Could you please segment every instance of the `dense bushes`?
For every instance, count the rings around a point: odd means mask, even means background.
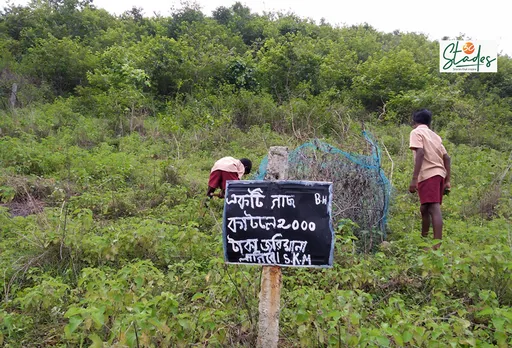
[[[337,115],[325,115],[327,105],[334,103],[352,111],[350,116],[366,122],[371,118],[396,124],[408,123],[411,110],[428,105],[438,116],[438,127],[451,127],[453,142],[504,149],[511,148],[511,59],[507,56],[499,56],[499,72],[495,74],[442,74],[438,73],[437,44],[423,35],[414,33],[381,33],[369,26],[335,27],[325,24],[319,25],[292,15],[274,14],[257,15],[238,3],[229,8],[219,8],[209,18],[193,5],[178,9],[168,18],[145,18],[137,8],[116,18],[88,3],[68,0],[57,3],[35,3],[28,6],[7,6],[0,14],[0,46],[2,50],[0,70],[0,106],[8,109],[12,83],[18,84],[18,106],[36,105],[60,95],[76,95],[71,112],[109,119],[109,128],[118,134],[142,130],[143,119],[158,114],[170,114],[188,128],[208,124],[231,123],[241,128],[267,123],[279,131],[297,131],[311,135],[332,135],[332,128],[318,125],[337,123]],[[314,114],[304,118],[304,112],[293,116],[293,123],[289,113],[301,103]],[[493,136],[492,131],[499,124],[499,142]],[[478,137],[468,136],[460,129],[470,125],[469,133]]]

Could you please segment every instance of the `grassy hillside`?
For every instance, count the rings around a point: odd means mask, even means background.
[[[169,136],[153,135],[149,124],[146,135],[137,132],[121,137],[107,138],[93,146],[79,146],[77,136],[81,124],[75,127],[39,139],[16,127],[17,137],[2,137],[2,182],[1,235],[2,303],[1,340],[9,346],[114,344],[150,346],[187,345],[195,343],[205,345],[252,346],[255,337],[260,267],[223,265],[220,224],[222,205],[215,201],[202,217],[199,210],[212,161],[225,153],[261,159],[270,144],[296,145],[298,140],[256,126],[246,133],[236,129],[227,129],[217,134],[184,133],[176,142]],[[335,268],[323,271],[284,269],[282,298],[281,337],[283,346],[389,346],[431,346],[434,340],[443,345],[510,345],[512,325],[510,191],[509,154],[489,149],[447,144],[453,159],[453,190],[443,206],[445,221],[445,237],[442,248],[435,252],[422,252],[426,242],[419,237],[420,223],[417,198],[405,192],[413,165],[411,155],[399,137],[385,138],[389,130],[377,128],[393,161],[392,178],[395,190],[388,232],[390,242],[374,255],[356,254],[353,232],[347,224],[336,232]],[[406,138],[409,130],[406,126],[392,129]]]
[[[90,347],[255,346],[261,267],[224,265],[221,237],[222,202],[217,200],[201,211],[209,170],[216,159],[223,156],[250,157],[256,167],[273,144],[293,148],[315,137],[354,154],[368,151],[360,134],[363,128],[373,133],[382,149],[384,169],[393,186],[393,199],[387,228],[388,242],[369,255],[357,251],[356,224],[336,221],[335,265],[331,270],[283,269],[279,346],[288,347],[492,347],[512,346],[512,58],[500,56],[498,74],[437,74],[437,44],[416,33],[379,33],[369,26],[341,27],[321,26],[288,14],[256,15],[240,4],[216,10],[210,17],[189,6],[178,10],[169,18],[146,18],[137,9],[116,18],[86,2],[67,0],[24,7],[8,6],[0,15],[0,344],[9,347],[82,346]],[[423,251],[432,241],[420,238],[419,199],[407,192],[413,164],[408,144],[410,111],[424,106],[434,110],[434,128],[443,138],[452,159],[452,191],[443,204],[445,227],[442,247],[436,251]],[[14,104],[9,102],[14,82],[19,87]]]

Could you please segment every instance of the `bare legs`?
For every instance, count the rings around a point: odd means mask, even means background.
[[[420,210],[422,218],[422,229],[421,233],[422,237],[427,237],[430,227],[431,221],[433,227],[434,239],[442,240],[442,230],[443,226],[442,215],[439,203],[425,203],[420,206]],[[438,249],[441,243],[437,243],[433,248]]]
[[[427,237],[430,227],[431,222],[430,217],[429,211],[428,210],[429,204],[423,204],[420,206],[420,210],[422,219],[422,228],[421,233],[422,237]]]

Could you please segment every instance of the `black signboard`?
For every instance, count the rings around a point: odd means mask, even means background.
[[[226,263],[262,265],[274,265],[296,267],[331,267],[333,262],[334,234],[331,221],[332,183],[326,182],[298,181],[228,181],[225,196],[223,226],[223,240]]]

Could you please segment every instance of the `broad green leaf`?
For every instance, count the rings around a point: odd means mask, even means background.
[[[466,338],[468,339],[463,339],[459,341],[459,344],[463,344],[473,347],[477,346],[476,345],[476,340],[473,338]]]
[[[77,307],[71,307],[64,315],[65,318],[69,318],[74,316],[83,312],[83,308]]]
[[[204,298],[206,296],[202,293],[197,293],[192,297],[192,301],[194,301],[198,299]]]
[[[97,309],[91,313],[91,317],[97,329],[104,325],[105,320],[104,311],[103,309]]]
[[[376,340],[381,346],[385,346],[386,347],[390,345],[390,340],[386,337],[377,337]]]
[[[489,315],[494,313],[494,312],[493,308],[489,307],[488,307],[484,309],[478,312],[477,311],[477,316],[484,316]]]
[[[405,331],[402,335],[404,343],[406,343],[410,342],[413,337],[413,334],[409,331]]]
[[[72,334],[78,327],[83,321],[84,320],[80,317],[74,316],[69,319],[69,323],[65,326],[64,331],[65,331],[66,337],[70,338]]]
[[[404,345],[404,341],[402,337],[403,336],[399,334],[401,333],[393,333],[393,338],[397,344],[397,345],[402,346]]]
[[[186,319],[179,319],[178,322],[184,329],[189,329],[191,328],[190,321]]]
[[[500,311],[500,314],[511,321],[512,321],[512,311],[504,309]]]
[[[507,342],[507,335],[503,332],[495,332],[494,334],[494,338],[496,339],[498,346],[498,347],[502,348],[508,347]]]
[[[92,344],[88,347],[91,348],[103,348],[103,342],[101,338],[96,334],[92,334],[87,337],[92,341]]]
[[[494,326],[498,332],[502,332],[504,328],[503,329],[505,321],[503,318],[495,317],[493,317],[492,320],[492,322]]]

